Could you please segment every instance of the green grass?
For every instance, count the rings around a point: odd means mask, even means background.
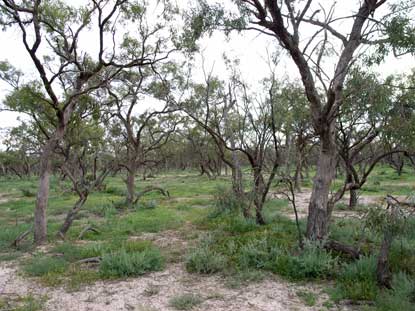
[[[192,309],[203,302],[203,300],[199,295],[186,293],[170,299],[169,303],[171,307],[177,310],[190,310]]]
[[[148,248],[140,252],[134,252],[128,253],[125,249],[114,253],[104,254],[99,267],[99,273],[102,278],[120,278],[143,275],[149,272],[162,270],[164,266],[164,260],[160,253],[157,249]]]
[[[392,290],[380,290],[376,284],[374,273],[374,259],[378,251],[381,239],[380,235],[365,229],[365,221],[357,219],[333,219],[330,238],[351,245],[358,245],[366,256],[354,263],[338,254],[328,252],[317,245],[308,245],[302,250],[298,249],[297,230],[294,221],[283,215],[292,209],[287,200],[271,199],[266,202],[263,213],[267,225],[258,226],[254,219],[246,219],[240,215],[241,206],[237,199],[229,196],[230,176],[224,176],[211,180],[194,172],[181,172],[160,173],[156,178],[145,181],[137,180],[137,192],[149,185],[156,185],[168,189],[172,198],[167,198],[155,192],[145,195],[136,207],[128,208],[125,204],[125,185],[120,175],[106,179],[106,187],[103,191],[92,193],[67,235],[65,243],[56,239],[56,233],[66,213],[76,201],[76,196],[67,192],[70,187],[68,182],[60,182],[53,176],[48,212],[48,238],[51,245],[47,252],[30,255],[33,250],[30,237],[15,249],[9,245],[19,234],[29,229],[33,221],[34,194],[37,187],[37,179],[0,178],[0,193],[7,195],[13,200],[0,204],[0,261],[19,261],[25,275],[38,278],[44,285],[52,286],[63,285],[68,290],[80,290],[86,284],[91,284],[100,279],[133,277],[159,270],[172,262],[183,263],[189,273],[206,274],[216,273],[223,277],[226,285],[233,288],[241,288],[250,282],[258,282],[275,273],[291,281],[300,282],[317,280],[323,283],[329,280],[335,284],[330,292],[333,302],[344,299],[372,301],[376,310],[403,309],[412,298],[408,293],[415,276],[415,220],[408,219],[408,230],[393,243],[390,258],[395,282]],[[400,177],[389,167],[379,166],[373,172],[361,193],[367,195],[383,196],[389,193],[393,195],[407,195],[414,191],[415,175],[408,167]],[[170,230],[180,234],[181,238],[188,240],[184,247],[169,246],[157,248],[157,236],[167,235]],[[305,305],[311,306],[316,304],[312,292],[300,291],[298,295]],[[76,262],[89,257],[102,257],[102,262],[94,266],[82,265]],[[77,237],[88,224],[100,231],[86,233],[81,244]],[[194,307],[189,297],[179,297],[177,305],[190,301],[188,308]],[[339,176],[332,189],[336,189],[344,180]],[[306,219],[300,219],[301,230],[305,233]],[[250,188],[248,170],[246,174],[246,189]],[[147,235],[156,237],[154,244],[146,239]],[[310,179],[305,181],[303,188],[311,185]],[[357,210],[363,212],[367,209],[359,206]],[[348,209],[340,204],[336,209]],[[398,281],[406,286],[399,288]]]

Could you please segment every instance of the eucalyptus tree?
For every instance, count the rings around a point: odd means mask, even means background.
[[[210,74],[205,77],[205,84],[195,83],[191,86],[193,90],[189,99],[182,104],[181,108],[203,129],[212,137],[224,162],[232,168],[232,181],[234,194],[244,202],[243,213],[245,217],[250,217],[251,204],[255,206],[255,217],[258,224],[265,224],[262,212],[263,207],[280,163],[279,150],[280,142],[277,136],[281,128],[278,116],[277,105],[274,89],[276,85],[276,81],[272,79],[263,80],[264,87],[267,91],[266,96],[260,96],[250,91],[247,85],[234,74],[226,88],[224,82]],[[241,154],[251,166],[252,182],[252,191],[245,193],[243,189],[241,162]]]
[[[388,82],[388,84],[394,91],[394,104],[391,108],[389,113],[390,115],[389,121],[381,135],[381,139],[384,149],[391,151],[395,149],[402,149],[407,151],[407,154],[399,153],[393,153],[386,157],[386,162],[390,165],[401,175],[405,160],[414,167],[415,165],[415,80],[415,73],[413,70],[411,74],[395,77]]]
[[[26,121],[22,121],[20,125],[12,128],[8,130],[2,143],[5,147],[5,151],[1,161],[2,163],[3,171],[6,169],[12,172],[21,178],[26,178],[37,172],[38,159],[40,151],[39,146],[42,141],[42,135],[36,125]]]
[[[169,63],[156,69],[154,65],[150,68],[139,68],[135,70],[126,70],[111,84],[106,87],[109,97],[109,103],[108,115],[116,118],[111,121],[114,129],[123,139],[118,139],[119,145],[118,163],[126,172],[127,197],[126,201],[129,206],[136,201],[135,184],[138,169],[147,167],[151,164],[158,165],[156,152],[168,142],[171,134],[175,131],[180,119],[172,115],[175,110],[172,106],[170,95],[170,86],[166,82],[166,76],[175,65]],[[145,108],[149,101],[160,109]]]
[[[293,179],[294,183],[293,185],[295,190],[301,191],[301,186],[303,175],[304,166],[305,166],[308,153],[310,152],[314,144],[314,134],[312,129],[311,120],[307,106],[307,99],[305,95],[304,90],[298,83],[294,82],[281,83],[283,84],[276,90],[278,91],[279,105],[279,113],[285,116],[282,121],[284,132],[290,132],[293,139],[287,140],[287,138],[285,144],[286,154],[286,163],[294,163],[295,166]],[[290,175],[290,171],[286,172],[286,176]]]
[[[160,44],[155,48],[137,56],[129,52],[146,43],[139,40],[134,26],[146,10],[147,3],[143,2],[122,0],[92,0],[84,2],[84,6],[73,6],[64,1],[56,0],[44,1],[40,0],[26,1],[2,0],[0,6],[1,13],[0,20],[6,30],[10,28],[17,31],[38,75],[35,103],[26,108],[36,114],[46,114],[48,128],[40,159],[40,178],[34,218],[34,239],[36,244],[45,243],[47,236],[47,222],[46,213],[49,194],[49,179],[53,152],[58,142],[64,138],[70,119],[74,115],[81,96],[105,85],[115,77],[125,68],[149,66],[164,58],[176,48]],[[171,18],[169,9],[161,10],[161,20],[167,15]],[[87,40],[95,45],[88,50]],[[25,86],[31,89],[32,83]],[[158,41],[157,36],[154,41]]]
[[[56,168],[63,175],[67,177],[71,183],[73,192],[79,197],[73,206],[67,213],[65,219],[58,232],[58,236],[65,239],[65,235],[69,229],[86,202],[90,194],[95,190],[99,190],[106,178],[112,171],[116,170],[115,160],[114,155],[109,152],[108,145],[105,141],[105,130],[100,124],[100,119],[96,116],[91,117],[87,111],[82,112],[84,113],[77,114],[81,117],[71,119],[64,140],[60,141],[55,150],[58,156],[55,164]],[[97,161],[99,161],[99,168],[98,166]]]
[[[303,1],[245,0],[234,1],[235,9],[229,13],[221,4],[209,5],[206,1],[200,0],[199,11],[193,14],[189,24],[194,28],[193,37],[199,36],[205,31],[209,31],[218,26],[230,30],[254,30],[274,38],[276,43],[287,51],[288,55],[297,67],[307,98],[314,131],[319,141],[320,148],[310,201],[306,236],[310,239],[324,239],[328,234],[331,215],[330,188],[335,176],[337,160],[336,135],[336,118],[344,100],[343,89],[350,66],[355,60],[360,47],[365,44],[382,44],[391,43],[390,26],[396,11],[402,11],[403,8],[391,7],[392,10],[378,17],[379,8],[385,5],[386,0],[365,0],[357,4],[356,13],[345,16],[336,16],[335,3],[328,7],[322,4],[318,5],[312,0]],[[404,27],[409,27],[407,23],[401,23]],[[396,44],[402,44],[402,40],[397,40]],[[340,24],[346,20],[348,24]],[[321,90],[325,91],[322,97]]]

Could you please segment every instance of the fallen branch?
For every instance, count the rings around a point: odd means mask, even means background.
[[[362,254],[359,249],[349,245],[346,245],[334,240],[329,240],[324,244],[324,248],[328,250],[332,250],[338,252],[348,255],[351,259],[359,259],[362,255]]]
[[[89,231],[96,232],[94,233],[99,233],[101,232],[97,229],[91,226],[88,226],[84,228],[80,233],[78,237],[78,239],[82,239],[85,233],[87,233]]]
[[[162,195],[167,197],[170,198],[170,195],[168,191],[160,187],[154,186],[148,186],[140,192],[136,194],[136,200],[135,198],[134,204],[136,204],[143,195],[150,192],[157,191],[161,193]]]
[[[80,264],[93,263],[97,264],[101,262],[102,258],[103,257],[90,257],[92,258],[87,258],[76,261],[76,263]]]
[[[12,247],[13,247],[17,248],[20,242],[22,242],[33,230],[31,227],[30,229],[20,234],[10,245]]]

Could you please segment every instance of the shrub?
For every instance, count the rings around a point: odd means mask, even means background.
[[[32,189],[24,188],[20,188],[20,190],[23,196],[26,197],[35,197],[36,195],[35,191]]]
[[[244,233],[249,232],[255,230],[260,226],[256,224],[256,223],[255,219],[245,219],[244,217],[240,216],[232,216],[234,217],[229,217],[229,218],[226,225],[225,230],[231,233]]]
[[[313,279],[319,279],[331,276],[337,264],[337,259],[332,257],[331,254],[318,245],[313,244],[306,244],[304,249],[299,256],[291,256],[287,254],[277,257],[275,266],[272,270],[290,279],[296,280]]]
[[[186,268],[188,272],[194,273],[207,274],[211,274],[222,271],[226,267],[227,263],[226,257],[216,252],[211,250],[208,246],[202,246],[192,250],[186,257]]]
[[[255,240],[251,241],[244,245],[240,248],[237,260],[240,267],[243,268],[253,268],[260,269],[264,268],[271,267],[276,260],[277,256],[281,254],[281,250],[273,243],[268,243],[268,241],[265,237],[264,239]]]
[[[106,278],[123,277],[143,275],[144,274],[151,271],[160,271],[164,265],[164,260],[159,251],[151,248],[150,249],[146,249],[141,252],[127,253],[124,249],[118,252],[106,254],[103,255],[99,270],[100,276]]]
[[[67,269],[68,263],[62,258],[48,257],[44,257],[36,256],[30,260],[24,267],[24,271],[30,276],[43,276],[50,273],[63,273]]]
[[[199,296],[195,294],[184,294],[170,299],[170,306],[178,310],[190,310],[194,307],[202,303],[203,299]]]
[[[246,203],[240,198],[235,195],[231,188],[218,187],[213,194],[214,195],[215,207],[214,211],[211,213],[210,217],[214,218],[220,215],[230,213],[238,213],[243,208]]]
[[[402,311],[407,310],[415,310],[415,281],[411,279],[404,273],[400,273],[393,276],[392,284],[392,288],[379,295],[376,304],[376,309],[380,311],[398,310]]]
[[[363,257],[360,259],[344,266],[340,273],[337,286],[333,296],[333,300],[346,299],[350,299],[355,301],[362,300],[374,300],[378,292],[378,289],[376,281],[376,258],[372,256],[370,257]]]

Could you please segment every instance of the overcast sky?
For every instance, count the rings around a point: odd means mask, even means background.
[[[242,73],[249,82],[253,82],[258,81],[266,75],[268,71],[265,60],[267,48],[270,51],[274,50],[277,44],[275,39],[264,35],[260,35],[256,32],[246,32],[241,34],[233,34],[228,41],[222,33],[216,33],[211,37],[204,39],[201,45],[206,61],[206,66],[210,68],[214,63],[214,71],[219,74],[223,73],[225,69],[222,58],[224,51],[228,56],[240,58],[240,68]],[[2,49],[0,49],[0,60],[7,60],[16,67],[23,71],[29,79],[36,78],[38,76],[30,59],[22,44],[20,32],[16,29],[8,29],[7,32],[0,32],[0,41],[2,45]],[[407,56],[399,59],[392,57],[388,57],[387,61],[378,67],[374,68],[380,75],[385,76],[391,74],[408,72],[415,67],[415,63],[412,57]],[[298,76],[297,70],[290,59],[284,56],[279,65],[278,71],[282,77],[288,77],[295,80]],[[9,112],[0,112],[0,128],[16,126],[18,123],[18,114]],[[337,10],[337,14],[346,15],[356,10],[358,1],[350,0],[352,1],[341,1]],[[9,90],[4,83],[0,83],[0,100],[2,100]],[[349,29],[347,22],[343,22],[340,26],[340,30]],[[314,2],[331,5],[334,1],[324,0]],[[200,65],[195,70],[195,74],[201,75],[201,70]],[[303,38],[307,38],[307,29],[303,30],[306,34]],[[74,2],[85,3],[81,0],[77,0]],[[87,39],[83,44],[90,44]],[[180,0],[184,4],[187,0]]]

